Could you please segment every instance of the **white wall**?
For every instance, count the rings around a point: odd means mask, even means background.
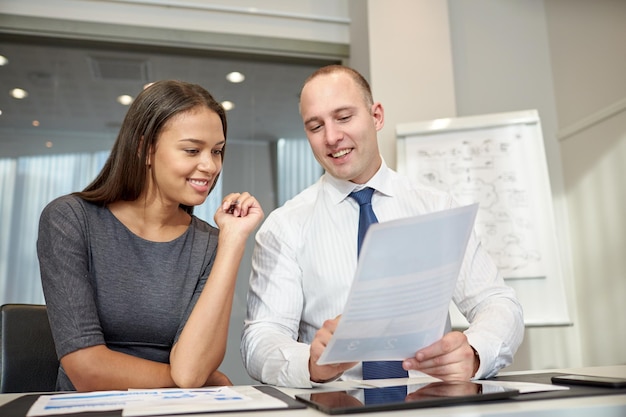
[[[470,3],[456,0],[450,0],[450,21],[452,37],[458,115],[472,115],[531,109],[537,109],[541,120],[554,208],[554,215],[566,294],[571,318],[576,323],[577,310],[571,264],[571,253],[569,245],[566,199],[563,182],[560,147],[556,136],[557,120],[546,18],[542,1],[516,1],[500,2],[492,0],[478,0]],[[581,361],[578,326],[564,328],[537,328],[527,329],[524,342],[516,357],[513,369],[517,368],[538,369],[578,365]]]
[[[350,10],[352,19],[352,35],[360,33],[367,36],[352,36],[350,64],[363,73],[368,75],[375,101],[380,101],[385,109],[385,126],[379,133],[379,148],[388,165],[392,167],[396,166],[396,145],[395,128],[397,124],[443,117],[451,117],[456,115],[453,73],[447,3],[443,1],[421,0],[350,0]]]
[[[626,176],[626,56],[624,45],[626,38],[626,2],[619,0],[545,0],[559,125],[558,136],[562,155],[564,182],[567,199],[578,316],[583,365],[613,365],[626,363],[626,259],[626,187],[624,182]]]

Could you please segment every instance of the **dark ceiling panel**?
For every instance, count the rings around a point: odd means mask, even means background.
[[[0,67],[0,157],[67,152],[86,152],[110,149],[127,109],[116,101],[117,96],[124,94],[135,96],[147,82],[171,78],[202,84],[220,101],[227,100],[235,102],[235,108],[228,112],[229,141],[269,141],[281,138],[302,138],[304,134],[298,111],[298,95],[303,80],[319,66],[329,63],[315,60],[231,54],[137,45],[118,45],[88,41],[55,41],[48,38],[9,36],[0,34],[0,53],[9,59],[9,64]],[[231,84],[224,78],[229,71],[239,71],[247,76],[242,84]],[[9,92],[14,86],[28,90],[29,96],[21,101],[9,97]],[[44,147],[47,141],[54,143],[52,148]],[[39,125],[33,126],[35,119]]]

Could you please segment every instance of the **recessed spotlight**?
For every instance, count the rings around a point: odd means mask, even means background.
[[[32,126],[37,127],[41,124],[40,123],[38,120],[33,120],[32,122]]]
[[[234,71],[226,75],[226,79],[231,82],[234,83],[240,83],[244,81],[245,79],[245,75],[239,72]]]
[[[0,56],[0,66],[2,66],[7,65],[9,61],[8,60],[5,56],[1,55]]]
[[[47,141],[45,144],[45,145],[47,148],[51,148],[53,147],[53,143],[51,141]]]
[[[233,102],[229,101],[225,101],[221,102],[222,107],[227,111],[232,110],[235,106]]]
[[[23,99],[27,97],[28,96],[28,92],[20,88],[15,88],[10,91],[10,94],[13,98],[18,99]]]
[[[133,101],[133,97],[129,95],[121,95],[117,97],[117,101],[121,104],[124,105],[128,105],[132,103]]]

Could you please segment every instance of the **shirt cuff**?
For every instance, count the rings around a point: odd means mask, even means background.
[[[285,371],[279,376],[278,385],[296,388],[310,388],[314,386],[314,383],[310,380],[309,363],[310,351],[309,346],[303,344],[300,348],[294,350],[292,346],[289,350],[289,354],[283,353],[287,365]]]
[[[497,352],[492,347],[488,340],[484,340],[475,335],[467,334],[468,342],[470,345],[478,355],[480,361],[479,366],[475,374],[472,378],[474,380],[488,378],[494,375],[500,369],[495,367],[495,357],[497,356]]]

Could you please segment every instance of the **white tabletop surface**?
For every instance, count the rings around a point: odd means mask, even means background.
[[[431,417],[438,416],[477,417],[486,416],[579,417],[626,417],[626,394],[619,395],[609,395],[527,401],[518,401],[491,403],[479,403],[473,404],[419,409],[419,416]],[[611,366],[559,369],[539,371],[501,372],[502,376],[533,374],[544,372],[576,373],[580,374],[619,377],[626,378],[626,365]],[[236,413],[230,412],[224,415],[230,416],[261,417],[280,417],[280,415],[302,417],[323,416],[327,415],[311,408],[299,410],[291,409],[284,412],[274,410]],[[400,417],[405,416],[416,416],[418,409],[380,412],[368,412],[363,415],[370,417],[389,415]],[[0,405],[19,397],[24,394],[0,394]],[[292,396],[300,393],[311,392],[311,389],[296,389],[280,388],[284,392]],[[346,385],[342,382],[334,382],[323,388],[315,388],[315,390],[336,389]],[[208,414],[194,414],[194,417],[208,416],[216,416],[215,412]]]

